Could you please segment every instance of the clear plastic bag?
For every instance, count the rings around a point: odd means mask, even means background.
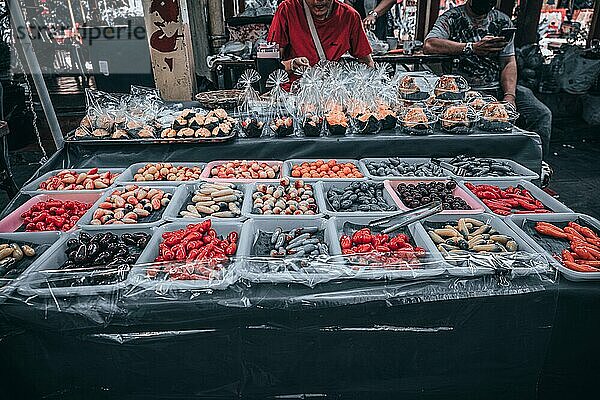
[[[309,68],[302,72],[300,79],[294,83],[292,90],[296,98],[296,119],[298,122],[298,131],[303,135],[309,137],[318,137],[323,133],[324,127],[324,111],[323,107],[324,99],[324,95],[322,88],[324,81],[319,68]]]
[[[268,78],[266,85],[270,88],[269,95],[269,107],[266,114],[267,118],[267,127],[264,133],[266,136],[285,137],[293,135],[294,131],[294,119],[291,104],[293,101],[292,97],[284,90],[282,86],[289,81],[288,75],[285,71],[278,69],[271,73]]]
[[[238,81],[237,87],[243,90],[241,98],[242,100],[236,109],[236,115],[239,122],[239,134],[241,137],[256,138],[262,136],[266,119],[264,115],[264,102],[261,101],[259,93],[254,89],[253,85],[260,80],[260,76],[256,70],[248,69],[243,72]]]

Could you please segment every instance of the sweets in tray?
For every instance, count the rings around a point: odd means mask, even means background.
[[[349,262],[352,268],[388,266],[398,269],[422,269],[423,259],[433,257],[424,253],[422,241],[431,241],[432,249],[452,261],[455,255],[466,253],[513,253],[521,250],[521,242],[513,235],[472,216],[448,217],[445,224],[424,223],[424,236],[417,245],[412,237],[414,230],[387,235],[368,226],[368,220],[353,224],[351,229],[344,224],[333,225],[326,222],[352,215],[375,219],[383,214],[420,207],[439,200],[447,212],[474,213],[472,203],[477,197],[498,214],[503,214],[502,209],[485,200],[508,201],[511,205],[542,210],[545,205],[520,186],[498,186],[460,183],[448,178],[423,181],[367,181],[361,172],[364,168],[374,175],[446,175],[436,164],[425,161],[406,163],[399,157],[358,163],[354,160],[290,160],[285,163],[256,161],[220,161],[203,171],[189,167],[175,168],[165,163],[145,164],[137,174],[145,179],[169,180],[188,177],[201,181],[178,186],[140,186],[128,184],[106,190],[90,211],[91,204],[63,198],[36,203],[21,215],[23,228],[30,231],[78,229],[78,220],[87,214],[81,225],[96,232],[104,225],[130,225],[136,232],[74,234],[68,243],[63,243],[64,260],[59,269],[112,268],[116,271],[129,271],[144,252],[157,250],[156,254],[142,261],[164,263],[157,268],[145,270],[145,276],[152,279],[160,277],[171,280],[203,280],[222,275],[223,269],[238,264],[236,253],[239,231],[217,235],[206,218],[234,219],[239,226],[244,219],[254,219],[261,250],[250,255],[280,258],[314,256],[322,264],[327,257],[352,256],[341,263]],[[600,272],[599,243],[595,232],[574,224],[552,228],[542,222],[535,227],[538,233],[569,240],[560,262],[574,270]],[[498,174],[516,174],[515,165],[492,159],[457,157],[448,163],[475,176],[485,173]],[[50,183],[67,191],[68,185],[105,179],[112,185],[117,173],[108,172],[97,177],[97,168],[83,172],[65,170],[44,181],[46,189]],[[0,243],[0,266],[6,271],[26,257],[35,255],[35,248],[28,244]],[[107,285],[124,281],[124,274],[106,274],[90,280],[66,282],[66,286]],[[179,220],[181,228],[161,231],[159,242],[149,240],[153,227]],[[287,219],[304,221],[290,230],[277,222]],[[178,200],[170,219],[163,212],[170,207],[174,191]],[[181,266],[190,260],[198,261],[191,273]],[[207,262],[213,253],[224,258],[213,265]],[[199,219],[200,225],[187,225],[185,218]],[[242,183],[226,181],[237,178],[248,179]],[[463,193],[464,184],[473,192]],[[301,229],[302,225],[322,227]],[[103,250],[104,242],[114,244]],[[304,181],[303,176],[317,181]],[[277,178],[283,169],[284,178]]]

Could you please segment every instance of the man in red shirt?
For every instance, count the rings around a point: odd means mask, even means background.
[[[337,0],[285,0],[277,7],[267,38],[268,42],[275,42],[279,44],[284,67],[289,72],[293,72],[301,67],[312,65],[323,59],[337,61],[347,52],[361,62],[373,67],[373,61],[371,57],[372,50],[363,28],[360,16],[351,6],[341,3]],[[317,43],[312,39],[310,19],[314,25]],[[292,75],[291,80],[296,76]]]

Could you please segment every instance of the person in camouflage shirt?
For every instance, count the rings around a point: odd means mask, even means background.
[[[474,89],[492,91],[498,98],[516,106],[522,118],[518,122],[523,128],[538,134],[542,141],[543,157],[548,157],[551,131],[552,114],[548,107],[538,100],[530,89],[517,84],[517,65],[514,53],[514,38],[507,42],[501,34],[503,28],[512,27],[512,23],[507,15],[494,8],[497,0],[468,0],[465,4],[448,10],[437,19],[434,26],[425,39],[424,50],[425,54],[446,54],[459,56],[458,73],[466,79]]]

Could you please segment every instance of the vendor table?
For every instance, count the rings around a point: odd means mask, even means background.
[[[404,396],[426,398],[465,396],[469,398],[549,398],[591,390],[600,371],[597,361],[600,351],[594,344],[600,323],[595,312],[600,305],[599,292],[595,284],[553,283],[530,280],[504,288],[489,277],[473,279],[440,279],[424,282],[328,282],[311,288],[303,285],[237,283],[225,291],[200,290],[179,294],[127,289],[107,295],[72,298],[20,299],[9,297],[0,302],[1,393],[8,398],[232,398],[315,398],[357,395],[367,398]],[[382,156],[451,156],[461,153],[510,158],[538,172],[542,155],[539,136],[517,130],[507,134],[437,135],[413,137],[383,133],[370,137],[259,139],[239,139],[233,142],[209,145],[169,144],[156,145],[124,144],[103,146],[71,142],[45,165],[40,172],[64,167],[125,166],[141,161],[207,161],[221,159],[283,159],[308,157],[355,158]],[[23,194],[8,209],[23,201]]]

